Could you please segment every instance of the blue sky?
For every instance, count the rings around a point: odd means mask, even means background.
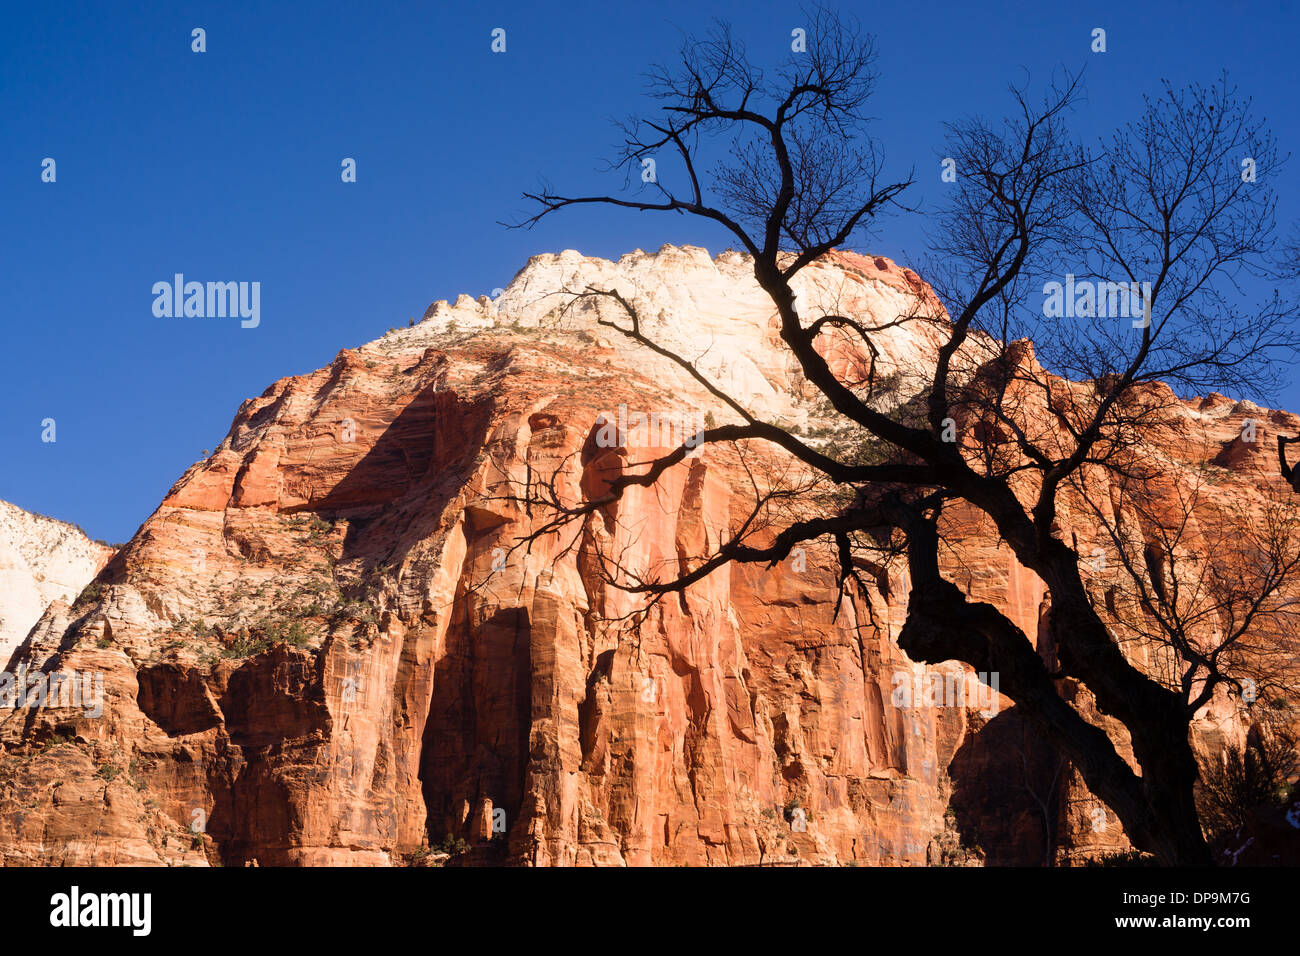
[[[797,4],[764,2],[448,4],[426,3],[9,3],[0,14],[0,250],[4,344],[0,360],[0,499],[80,524],[94,537],[126,541],[185,469],[221,440],[239,403],[284,375],[304,373],[422,313],[432,300],[503,287],[531,254],[571,248],[602,257],[682,241],[720,250],[730,244],[720,232],[685,218],[586,210],[553,218],[529,233],[500,227],[525,208],[518,195],[541,177],[576,193],[616,187],[597,170],[616,138],[609,120],[643,108],[644,69],[676,52],[681,31],[701,32],[715,16],[730,19],[757,58],[774,61],[788,51],[790,32],[807,20]],[[881,84],[873,107],[889,170],[918,173],[913,203],[936,199],[942,122],[974,113],[1000,117],[1007,109],[1006,84],[1025,75],[1044,81],[1056,66],[1085,67],[1088,96],[1078,126],[1098,133],[1131,117],[1160,80],[1209,82],[1223,67],[1270,121],[1284,153],[1300,151],[1300,83],[1293,49],[1300,30],[1296,4],[1274,2],[1006,4],[846,5],[879,39]],[[237,320],[155,318],[151,286],[178,271],[193,279],[261,281],[261,325],[242,330]],[[913,261],[922,250],[924,218],[892,219],[864,251]],[[1300,219],[1294,161],[1280,184],[1282,222]],[[357,159],[357,183],[340,182],[341,158]],[[1107,53],[1090,53],[1090,31],[1107,29]],[[506,28],[507,53],[491,53],[491,30]],[[206,29],[207,53],[190,52],[193,27]],[[44,157],[57,160],[57,182],[40,182]],[[40,441],[44,418],[57,420],[57,442]],[[1282,403],[1300,409],[1300,387],[1291,387]]]

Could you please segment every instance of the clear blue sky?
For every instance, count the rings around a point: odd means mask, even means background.
[[[503,287],[532,253],[572,248],[603,257],[677,241],[724,249],[726,237],[686,218],[584,211],[556,217],[530,233],[498,226],[524,208],[518,194],[541,177],[576,192],[604,186],[597,167],[616,138],[608,119],[642,109],[643,70],[675,53],[681,29],[701,32],[715,15],[730,19],[756,56],[776,59],[788,50],[790,31],[806,21],[797,4],[684,2],[499,4],[259,3],[6,3],[0,17],[0,270],[4,332],[0,370],[0,499],[80,524],[94,537],[126,541],[184,469],[221,440],[239,403],[281,376],[306,372],[422,313],[431,300]],[[1223,66],[1272,122],[1283,152],[1300,152],[1300,83],[1295,49],[1300,21],[1293,2],[1212,3],[1029,3],[847,4],[878,37],[882,80],[874,111],[891,170],[919,172],[913,202],[937,197],[941,123],[967,114],[1003,115],[1006,83],[1028,71],[1039,80],[1061,65],[1087,68],[1088,103],[1079,122],[1098,131],[1131,117],[1159,79],[1211,81]],[[261,327],[241,330],[237,320],[154,318],[151,286],[178,271],[198,280],[261,281]],[[867,250],[906,262],[920,251],[922,220],[893,220]],[[1285,222],[1300,218],[1294,161],[1280,187]],[[340,182],[341,158],[357,158],[358,183]],[[1090,54],[1090,30],[1107,29],[1108,52]],[[190,30],[207,30],[207,53],[191,53]],[[494,27],[508,31],[505,55],[489,50]],[[44,157],[57,161],[57,183],[39,181]],[[57,421],[57,443],[41,442],[41,420]],[[1291,388],[1284,404],[1300,409],[1300,388]]]

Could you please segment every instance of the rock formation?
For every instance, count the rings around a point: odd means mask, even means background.
[[[24,510],[0,500],[0,659],[7,661],[53,600],[72,601],[105,565],[113,554],[113,549],[91,540],[76,526]]]
[[[724,423],[733,415],[684,372],[598,323],[603,304],[564,308],[574,290],[617,287],[640,304],[653,338],[690,356],[709,377],[756,412],[813,436],[827,425],[780,343],[773,314],[739,253],[668,247],[608,262],[571,252],[534,257],[499,298],[434,303],[421,322],[339,355],[327,369],[278,381],[242,405],[217,451],[190,468],[97,579],[99,594],[76,608],[55,599],[14,659],[29,671],[103,675],[103,713],[47,701],[0,713],[0,852],[9,864],[387,864],[441,862],[559,865],[1035,863],[1125,849],[1121,828],[996,695],[973,695],[961,666],[913,666],[893,642],[906,614],[907,580],[897,568],[871,568],[872,593],[840,602],[830,548],[810,547],[779,567],[729,566],[638,616],[644,600],[609,585],[602,560],[644,573],[691,566],[746,512],[754,469],[780,465],[724,446],[703,449],[602,515],[549,532],[554,515],[525,501],[541,483],[572,500],[596,493],[611,476],[675,444],[709,414]],[[1177,479],[1215,467],[1215,494],[1250,503],[1261,493],[1249,468],[1300,418],[1211,398],[1180,405],[1203,440],[1157,449]],[[805,271],[799,295],[883,319],[909,309],[928,292],[916,275],[885,260],[838,253]],[[1037,636],[1045,588],[971,515],[953,578]],[[941,322],[904,325],[880,334],[881,362],[902,380],[925,365],[944,332]],[[1199,716],[1197,739],[1210,749],[1243,734],[1242,706],[1224,697]],[[607,447],[594,436],[621,416],[631,424],[621,447]],[[1084,545],[1096,538],[1082,513],[1064,517]],[[1258,448],[1237,442],[1247,417],[1260,423]]]

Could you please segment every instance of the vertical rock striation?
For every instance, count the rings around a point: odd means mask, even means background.
[[[103,673],[104,713],[48,705],[17,708],[0,725],[0,852],[8,863],[404,864],[435,860],[544,865],[924,864],[972,858],[974,842],[995,862],[1031,863],[1124,847],[1117,825],[1093,829],[1086,792],[1000,701],[997,707],[898,689],[959,686],[963,668],[913,666],[894,643],[906,615],[907,577],[895,566],[865,568],[870,593],[840,600],[830,547],[812,546],[778,566],[729,566],[652,606],[610,583],[609,564],[649,578],[694,567],[749,512],[754,476],[789,470],[770,450],[707,447],[594,517],[560,526],[528,493],[547,487],[569,502],[597,495],[614,476],[675,445],[690,423],[733,414],[678,368],[598,323],[604,304],[563,309],[565,289],[618,288],[643,310],[651,337],[695,359],[707,376],[758,414],[814,435],[827,421],[780,345],[774,314],[740,254],[670,247],[609,262],[569,252],[533,258],[500,298],[435,303],[420,323],[339,355],[327,369],[279,381],[241,406],[228,435],[210,458],[192,466],[100,576],[97,600],[75,608],[55,600],[15,656],[28,669]],[[886,260],[837,253],[805,271],[799,296],[884,320],[932,299],[918,277]],[[967,527],[950,573],[970,593],[995,604],[1036,639],[1045,614],[1043,586],[974,515],[956,515]],[[1244,411],[1213,398],[1182,407],[1205,441],[1162,450],[1177,477],[1216,457],[1240,430]],[[944,334],[942,316],[880,334],[881,360],[902,382],[923,369]],[[1205,745],[1242,734],[1240,710],[1224,700],[1203,715]],[[1255,488],[1241,460],[1249,448],[1224,457],[1220,492],[1250,500]],[[596,439],[602,423],[656,414],[658,429],[634,429],[613,447]],[[846,367],[862,358],[842,340],[827,338],[828,356]],[[1094,540],[1084,514],[1065,512],[1066,531]],[[1295,415],[1261,412],[1269,427],[1297,427]]]

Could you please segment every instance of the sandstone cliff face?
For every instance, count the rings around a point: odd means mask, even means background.
[[[670,247],[607,262],[570,252],[534,258],[499,299],[434,304],[421,323],[340,355],[327,369],[280,381],[244,404],[216,453],[191,468],[98,579],[103,591],[90,606],[51,605],[17,657],[28,669],[103,674],[103,714],[68,706],[21,706],[0,723],[0,850],[9,863],[396,864],[440,859],[443,844],[461,861],[550,865],[934,863],[978,857],[957,845],[980,842],[992,861],[1028,863],[1125,847],[1117,822],[1097,818],[1085,791],[1020,727],[1008,701],[953,698],[962,668],[913,666],[894,643],[906,614],[907,580],[897,567],[867,568],[875,588],[865,599],[839,601],[831,549],[811,546],[779,567],[724,567],[677,597],[650,606],[606,580],[608,561],[644,576],[693,566],[747,513],[755,473],[781,463],[722,447],[704,449],[602,514],[555,529],[551,511],[526,504],[527,492],[546,485],[568,502],[597,494],[610,477],[672,446],[707,413],[727,422],[732,414],[679,369],[597,323],[607,305],[562,310],[563,291],[615,286],[639,304],[655,339],[689,354],[712,379],[761,414],[814,433],[820,413],[778,342],[774,317],[739,254]],[[972,515],[953,578],[1037,637],[1045,609],[1042,586]],[[911,309],[921,281],[890,262],[841,254],[808,270],[799,295],[883,319]],[[1248,415],[1294,430],[1300,419],[1209,400],[1183,409],[1206,440],[1160,452],[1189,473],[1230,447]],[[901,375],[923,368],[943,334],[940,322],[893,329],[881,336],[882,361]],[[1242,733],[1241,709],[1225,699],[1206,709],[1198,733],[1211,743]],[[602,424],[641,412],[659,419],[614,449],[594,439]],[[1248,471],[1230,460],[1219,470],[1222,495],[1258,495]],[[1090,540],[1083,517],[1067,516],[1071,530]],[[832,339],[836,362],[861,360]]]
[[[7,502],[0,501],[0,659],[6,662],[53,600],[72,601],[111,558],[113,550],[90,540],[77,528],[64,522],[25,511]]]

